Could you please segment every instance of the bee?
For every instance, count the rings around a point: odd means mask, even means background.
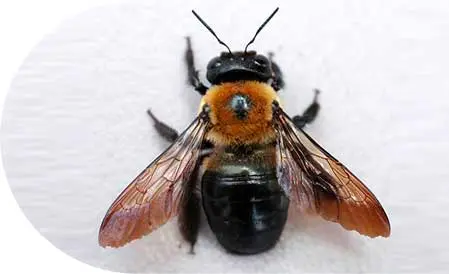
[[[317,89],[313,101],[303,114],[291,118],[284,111],[277,93],[284,85],[281,69],[273,60],[273,55],[264,56],[248,49],[259,33],[277,12],[278,7],[261,25],[243,51],[233,51],[225,44],[196,12],[191,10],[197,18],[227,50],[211,60],[207,66],[207,79],[211,85],[207,86],[200,81],[195,67],[190,38],[187,37],[186,59],[189,83],[202,95],[198,115],[183,133],[179,134],[148,111],[159,134],[172,142],[171,146],[151,163],[127,186],[110,207],[104,218],[99,231],[99,244],[104,247],[120,247],[153,231],[177,215],[181,234],[190,245],[192,253],[197,239],[202,208],[209,224],[219,243],[229,252],[241,254],[253,254],[262,252],[274,247],[284,228],[289,210],[318,215],[327,220],[338,223],[347,230],[354,230],[363,235],[373,237],[390,235],[390,224],[384,209],[370,190],[349,170],[305,133],[302,128],[315,119],[320,108]]]

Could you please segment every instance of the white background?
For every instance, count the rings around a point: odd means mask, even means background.
[[[174,222],[143,239],[116,251],[97,247],[96,234],[104,213],[121,189],[167,145],[153,130],[144,110],[150,106],[159,117],[181,131],[194,117],[199,98],[186,84],[182,58],[185,34],[192,35],[198,68],[203,72],[208,60],[223,49],[189,12],[193,7],[234,50],[240,49],[251,37],[261,22],[276,7],[275,3],[219,1],[178,1],[146,3],[110,4],[81,12],[88,4],[56,3],[35,6],[25,1],[15,6],[2,7],[2,34],[1,60],[8,60],[0,75],[12,76],[14,70],[19,71],[12,81],[2,81],[2,90],[9,90],[3,115],[2,136],[3,161],[10,185],[21,208],[36,229],[55,246],[83,262],[115,271],[180,272],[360,272],[441,271],[448,268],[449,253],[444,241],[449,217],[445,209],[449,206],[447,181],[448,123],[449,6],[443,1],[374,1],[370,4],[357,1],[327,1],[279,2],[280,12],[259,36],[253,48],[261,52],[274,51],[276,59],[283,69],[288,87],[282,93],[287,111],[293,115],[302,111],[312,99],[312,88],[320,88],[322,108],[319,118],[306,131],[363,179],[384,205],[392,223],[392,236],[388,239],[370,239],[345,231],[336,225],[313,219],[293,220],[287,226],[280,243],[274,250],[257,256],[239,257],[226,254],[218,245],[206,225],[202,228],[195,256],[187,255],[187,245],[182,245]],[[6,185],[1,184],[2,206],[7,215],[2,222],[2,258],[8,258],[1,266],[9,273],[41,270],[47,272],[86,271],[86,267],[64,255],[39,236],[21,214]],[[48,34],[37,46],[32,47],[44,33]]]

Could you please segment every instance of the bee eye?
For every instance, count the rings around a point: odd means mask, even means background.
[[[211,60],[210,61],[207,66],[207,69],[214,69],[219,67],[223,64],[221,59],[218,57],[215,58]]]
[[[260,67],[266,67],[268,63],[268,61],[264,58],[260,57],[256,57],[253,61],[254,64]]]

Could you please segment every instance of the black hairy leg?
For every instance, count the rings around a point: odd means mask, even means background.
[[[149,108],[147,112],[149,116],[150,116],[154,123],[154,126],[159,135],[163,137],[166,140],[172,143],[177,139],[179,135],[177,131],[169,126],[162,122],[154,116],[154,115]]]
[[[293,121],[297,128],[302,129],[305,125],[310,123],[314,121],[318,114],[320,108],[320,104],[318,102],[318,96],[320,92],[318,89],[313,90],[315,93],[313,101],[307,108],[303,113],[302,115],[297,115],[292,118]]]
[[[198,71],[197,69],[196,71],[194,60],[194,56],[191,44],[191,40],[189,36],[186,37],[187,48],[185,54],[185,61],[187,66],[188,74],[188,81],[194,88],[197,91],[203,96],[206,92],[208,88],[199,80]]]
[[[182,197],[181,204],[180,202],[181,207],[178,219],[178,226],[181,234],[185,241],[187,241],[190,245],[190,249],[189,253],[194,255],[194,247],[196,243],[198,235],[200,224],[200,215],[201,211],[200,194],[197,189],[198,181],[198,170],[200,165],[197,165],[194,172],[190,178],[188,182],[184,187],[186,188],[184,192],[186,194]]]
[[[268,55],[269,60],[271,64],[272,70],[274,74],[273,79],[273,81],[271,85],[273,88],[273,89],[277,91],[281,89],[285,86],[285,83],[283,79],[283,75],[280,69],[280,68],[273,60],[274,53],[273,52],[269,52]]]

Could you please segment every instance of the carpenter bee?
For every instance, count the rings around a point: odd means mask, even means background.
[[[198,236],[201,207],[204,211],[208,222],[218,241],[227,251],[240,254],[254,254],[268,250],[276,244],[286,223],[288,210],[316,214],[327,220],[339,223],[343,227],[371,237],[390,236],[390,225],[386,213],[372,192],[342,164],[327,152],[301,129],[314,120],[319,110],[317,89],[313,101],[303,114],[291,118],[284,112],[277,93],[284,85],[280,68],[273,60],[272,55],[264,56],[248,49],[263,28],[277,12],[278,7],[263,23],[243,51],[233,52],[196,13],[192,11],[197,18],[227,50],[211,60],[207,67],[207,80],[212,84],[208,87],[200,81],[195,67],[190,38],[187,37],[186,59],[189,83],[202,95],[198,115],[181,135],[159,120],[149,111],[158,133],[172,142],[171,146],[138,175],[122,192],[108,210],[99,230],[99,242],[101,246],[120,247],[155,230],[173,217],[178,216],[179,226],[182,236],[190,243],[192,252]]]

